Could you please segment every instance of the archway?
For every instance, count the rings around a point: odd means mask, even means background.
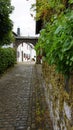
[[[35,46],[37,44],[38,40],[39,37],[33,37],[21,36],[15,36],[15,43],[14,41],[13,45],[16,49],[21,43],[25,43],[29,44],[30,43]]]
[[[23,55],[25,58],[25,54],[23,54],[23,49],[21,53],[19,53],[18,49],[19,45],[22,46],[21,44],[26,43],[26,44],[35,46],[37,44],[39,36],[35,37],[36,36],[15,36],[15,43],[14,41],[13,45],[16,50],[17,56],[17,61],[20,62],[24,61]],[[19,56],[22,55],[21,58],[22,56],[22,60],[19,60]],[[35,55],[34,58],[31,59],[36,59],[36,57]],[[33,52],[34,52],[34,51],[33,50]]]

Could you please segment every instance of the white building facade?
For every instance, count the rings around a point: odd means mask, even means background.
[[[17,51],[17,62],[21,62],[32,61],[36,61],[36,51],[34,50],[34,46],[30,43],[22,43],[18,46]]]

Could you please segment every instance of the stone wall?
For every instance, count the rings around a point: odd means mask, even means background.
[[[44,62],[42,65],[43,75],[43,76],[45,80],[46,85],[45,90],[46,99],[50,110],[50,115],[53,122],[53,129],[56,130],[73,130],[73,76],[71,76],[69,83],[70,90],[69,93],[66,92],[65,87],[65,83],[63,75],[59,74],[55,72],[55,66],[52,66],[52,67],[48,65],[48,64]]]

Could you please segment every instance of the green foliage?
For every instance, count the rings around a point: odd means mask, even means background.
[[[62,13],[60,12],[64,12],[66,9],[67,8],[70,6],[68,5],[72,3],[72,0],[36,0],[36,4],[33,4],[32,6],[33,10],[36,10],[36,17],[35,15],[36,20],[42,20],[43,26],[48,22],[50,21],[52,16],[56,14],[58,15]]]
[[[4,45],[5,44],[10,44],[11,43],[13,38],[12,31],[12,25],[13,27],[12,21],[11,21],[9,16],[13,9],[13,7],[11,5],[10,0],[0,0],[0,46]]]
[[[56,66],[56,70],[59,72],[63,73],[65,75],[69,75],[73,70],[73,11],[68,11],[68,13],[64,14],[63,13],[58,16],[58,17],[55,15],[52,20],[52,22],[48,23],[45,28],[45,29],[42,30],[40,36],[38,43],[36,47],[37,52],[38,51],[40,47],[41,49],[42,47],[42,49],[45,53],[45,58],[47,62],[51,65],[55,65]]]
[[[73,0],[69,0],[69,3],[73,4]]]
[[[36,19],[37,20],[42,19],[44,23],[47,19],[48,21],[48,19],[50,15],[49,16],[50,8],[48,0],[36,0],[36,4],[33,4],[32,7],[33,10],[36,10],[36,17],[35,15]]]
[[[4,72],[5,70],[14,65],[16,61],[15,50],[11,48],[0,48],[0,74]]]

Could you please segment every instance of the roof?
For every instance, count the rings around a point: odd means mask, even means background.
[[[13,34],[14,36],[18,36],[14,31]]]

